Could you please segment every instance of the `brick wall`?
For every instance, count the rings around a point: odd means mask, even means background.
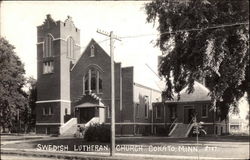
[[[72,102],[76,101],[76,100],[79,96],[83,95],[83,78],[88,71],[91,67],[99,71],[100,75],[102,78],[102,85],[103,87],[102,92],[96,94],[102,99],[103,104],[110,107],[111,101],[111,73],[110,75],[111,67],[110,58],[108,54],[92,39],[75,66],[74,65],[71,71],[71,98]],[[121,119],[120,112],[120,86],[121,64],[119,63],[115,63],[115,98],[116,122],[120,122],[120,117]],[[95,53],[94,57],[90,57],[91,47],[93,44],[95,48]],[[106,121],[109,122],[110,120],[107,116],[107,111],[105,111],[106,115]],[[74,110],[74,107],[72,107],[72,110]]]
[[[66,107],[68,109],[68,113],[70,113],[70,103],[65,101],[70,101],[70,65],[75,62],[75,60],[67,56],[67,38],[72,37],[75,43],[74,47],[74,51],[77,56],[80,52],[79,44],[80,42],[80,30],[75,27],[69,16],[65,22],[57,21],[55,22],[49,14],[43,25],[37,27],[38,44],[37,45],[37,72],[38,76],[37,81],[37,100],[38,102],[36,108],[37,116],[36,120],[38,124],[41,123],[49,124],[50,123],[64,123],[64,117]],[[47,35],[52,35],[52,47],[51,51],[53,56],[44,58],[43,56],[44,48],[44,40]],[[43,74],[43,63],[47,61],[53,61],[54,68],[53,73]],[[44,106],[49,106],[53,108],[53,115],[44,115],[42,110]],[[37,131],[39,132],[46,127],[40,124],[41,125],[37,125]],[[52,132],[57,132],[55,128],[48,130]]]
[[[122,68],[122,122],[134,122],[134,106],[133,99],[134,89],[133,80],[134,76],[133,67],[129,67],[125,68]]]

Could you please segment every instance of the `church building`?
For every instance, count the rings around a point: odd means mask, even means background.
[[[70,16],[64,22],[60,21],[54,21],[49,14],[43,24],[37,27],[37,91],[36,114],[36,132],[42,134],[64,134],[68,132],[77,125],[82,124],[88,124],[91,122],[104,123],[109,124],[111,112],[110,108],[111,100],[111,58],[100,46],[93,38],[82,53],[80,43],[80,30],[74,24]],[[152,103],[161,101],[161,92],[155,89],[150,88],[141,84],[135,83],[134,78],[134,67],[122,67],[120,63],[114,63],[115,73],[115,109],[116,135],[125,135],[146,134],[153,131],[151,124],[153,120],[152,113]]]
[[[43,134],[72,135],[76,132],[76,126],[89,126],[94,123],[110,125],[111,113],[111,58],[93,38],[81,54],[80,37],[80,31],[74,24],[70,16],[64,22],[60,21],[54,21],[49,14],[43,24],[37,27],[37,91],[36,114],[36,133]],[[175,96],[174,100],[170,101],[164,98],[164,94],[157,90],[135,82],[135,72],[134,67],[122,67],[121,63],[114,62],[115,96],[115,115],[116,135],[150,135],[155,134],[173,137],[186,137],[191,135],[194,128],[194,118],[203,125],[203,127],[207,134],[227,134],[229,130],[227,119],[221,119],[217,112],[210,111],[210,105],[211,99],[208,95],[209,91],[202,83],[194,82],[194,93],[187,94],[187,87],[180,92],[180,100]]]

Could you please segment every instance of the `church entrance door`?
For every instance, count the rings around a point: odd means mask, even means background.
[[[91,107],[87,108],[80,108],[80,119],[79,119],[81,124],[84,124],[91,120],[95,115],[95,108],[94,107]]]

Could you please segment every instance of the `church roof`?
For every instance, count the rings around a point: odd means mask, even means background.
[[[188,90],[187,92],[188,86],[185,87],[180,93],[180,98],[178,101],[177,94],[174,96],[174,100],[172,101],[165,101],[168,102],[187,102],[204,101],[210,101],[211,99],[209,95],[208,95],[210,91],[209,90],[208,88],[207,88],[203,85],[196,81],[194,83],[194,91],[192,93],[188,94]]]
[[[104,107],[104,104],[100,102],[97,104],[93,103],[89,103],[87,102],[85,103],[80,104],[74,107],[77,108],[83,108],[96,107]]]
[[[140,64],[142,65],[134,64],[131,66],[122,66],[122,68],[133,67],[134,77],[134,82],[138,84],[140,84],[147,87],[158,91],[162,91],[164,89],[165,83],[158,78],[144,63]],[[74,69],[78,64],[78,63],[84,55],[89,47],[93,44],[103,51],[103,52],[105,56],[109,56],[109,54],[93,39],[91,39],[89,43],[86,47],[84,51],[82,53],[78,58],[75,64],[71,67],[71,71],[75,70]],[[115,62],[116,64],[120,62]]]
[[[101,98],[96,95],[95,93],[87,92],[85,93],[87,94],[82,95],[75,100],[74,102],[74,106],[77,108],[92,107],[104,107],[103,103],[101,102]]]

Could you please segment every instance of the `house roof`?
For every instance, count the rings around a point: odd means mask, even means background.
[[[178,101],[177,94],[174,96],[174,100],[172,101],[165,101],[168,102],[186,102],[203,101],[210,101],[211,99],[209,95],[208,95],[210,91],[209,90],[208,88],[207,88],[203,85],[196,81],[194,83],[194,91],[192,93],[188,94],[188,90],[187,92],[188,86],[187,86],[182,90],[181,90],[180,94],[180,98]]]

